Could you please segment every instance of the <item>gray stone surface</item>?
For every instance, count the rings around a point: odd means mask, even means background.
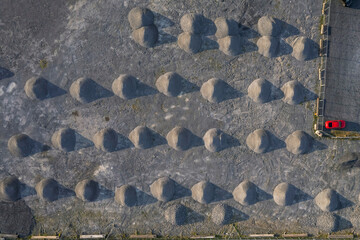
[[[45,230],[49,234],[56,234],[60,228],[64,236],[74,236],[80,233],[110,233],[110,237],[119,238],[123,233],[132,234],[136,231],[161,235],[190,236],[194,233],[223,233],[234,238],[240,237],[235,230],[214,225],[209,218],[212,208],[195,202],[185,190],[179,192],[173,201],[185,205],[193,211],[188,217],[193,223],[175,227],[166,221],[161,203],[151,198],[150,186],[158,177],[169,176],[187,190],[201,179],[207,179],[228,192],[232,192],[242,179],[248,179],[269,195],[280,181],[290,182],[312,197],[326,187],[332,188],[354,203],[360,190],[359,170],[354,169],[349,172],[338,171],[333,168],[344,153],[356,151],[360,143],[356,141],[336,141],[328,139],[317,139],[325,148],[315,147],[309,154],[293,155],[286,150],[285,145],[264,154],[255,154],[246,147],[246,137],[256,129],[265,128],[283,142],[296,129],[312,134],[315,100],[296,105],[285,104],[279,99],[263,104],[254,103],[246,94],[248,87],[255,78],[264,77],[277,87],[296,78],[307,89],[316,92],[318,60],[298,61],[288,53],[275,58],[264,58],[256,49],[258,19],[262,16],[274,16],[291,26],[283,28],[281,38],[289,45],[299,34],[318,42],[322,0],[284,1],[245,0],[241,1],[185,0],[173,1],[122,1],[108,0],[105,5],[102,1],[17,1],[3,0],[0,9],[0,67],[12,72],[13,76],[0,74],[0,179],[10,175],[16,176],[28,186],[34,188],[41,178],[53,178],[66,187],[72,189],[83,179],[92,178],[113,192],[118,185],[131,184],[146,194],[138,195],[141,206],[119,207],[112,197],[89,203],[82,202],[73,197],[66,197],[45,205],[33,193],[22,198],[37,220],[33,228],[33,235]],[[145,125],[164,137],[176,125],[185,127],[198,136],[203,136],[210,128],[217,128],[238,139],[241,145],[213,153],[201,145],[184,151],[174,151],[166,143],[144,150],[128,147],[111,153],[98,151],[95,147],[86,147],[68,153],[52,149],[24,158],[15,157],[6,149],[8,138],[19,133],[24,133],[45,144],[51,145],[51,136],[59,128],[70,127],[90,141],[99,129],[110,127],[125,137],[138,125]],[[234,223],[242,234],[257,232],[307,232],[317,234],[316,221],[319,210],[311,199],[284,208],[277,206],[272,199],[264,200],[245,207],[230,198],[220,201],[249,216],[246,220]],[[169,97],[155,91],[127,101],[115,96],[83,104],[73,99],[68,91],[72,83],[81,76],[88,76],[107,89],[111,89],[112,82],[121,74],[134,75],[145,84],[156,89],[155,82],[160,75],[173,70],[196,86],[186,86],[188,90],[176,97]],[[241,25],[239,34],[245,38],[244,51],[235,57],[228,56],[217,49],[215,30],[209,21],[201,52],[190,55],[178,47],[176,38],[182,31],[179,23],[181,16],[193,12],[201,12],[212,21],[221,16],[237,21]],[[127,19],[128,12],[136,6],[149,8],[155,14],[154,23],[159,28],[159,38],[155,48],[144,48],[131,39],[132,29]],[[41,101],[30,101],[24,91],[25,81],[34,76],[41,76],[68,92],[67,94]],[[213,104],[204,99],[199,91],[201,85],[213,76],[222,79],[239,93],[228,100]],[[344,207],[336,213],[348,220],[353,213],[353,207]],[[340,65],[341,71],[353,74],[357,67]],[[48,61],[47,67],[41,68],[39,60]],[[357,86],[356,78],[352,78],[350,86]],[[349,96],[348,102],[353,103],[358,100]],[[195,213],[206,217],[199,221]],[[357,117],[357,111],[347,113]],[[333,77],[340,88],[338,77]],[[352,87],[351,96],[357,91]],[[353,23],[350,27],[355,29],[357,25]],[[345,37],[347,28],[342,28]],[[7,206],[8,211],[16,209]]]
[[[325,232],[330,233],[336,231],[339,225],[339,221],[337,216],[331,213],[324,213],[317,218],[317,222],[316,224],[319,229]]]

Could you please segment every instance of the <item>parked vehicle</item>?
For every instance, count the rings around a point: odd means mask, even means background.
[[[352,3],[352,0],[340,0],[344,7],[350,7]]]
[[[330,121],[326,121],[325,124],[325,128],[328,129],[340,129],[345,128],[346,125],[344,120],[332,120]]]

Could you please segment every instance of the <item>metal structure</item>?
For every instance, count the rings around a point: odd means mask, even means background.
[[[331,0],[326,0],[323,2],[322,13],[322,20],[320,28],[321,37],[320,39],[319,46],[320,56],[321,60],[319,68],[319,96],[317,100],[317,106],[316,113],[317,117],[316,128],[315,130],[322,131],[324,130],[324,116],[325,98],[325,94],[326,76],[327,60],[329,47],[329,32],[330,14],[330,10]]]

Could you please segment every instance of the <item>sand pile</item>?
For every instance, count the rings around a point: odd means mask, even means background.
[[[231,56],[235,56],[240,54],[242,50],[241,45],[241,40],[240,36],[236,35],[237,36],[227,36],[218,40],[219,48],[219,50],[226,54],[227,55]]]
[[[174,225],[182,225],[185,223],[187,216],[187,208],[180,204],[175,204],[173,205],[168,207],[165,212],[165,219],[170,223]]]
[[[273,58],[278,56],[279,54],[279,50],[280,40],[277,38],[269,36],[263,36],[258,39],[257,44],[259,54],[260,54],[266,57]]]
[[[228,224],[232,217],[232,211],[230,207],[228,205],[224,204],[218,204],[213,208],[211,216],[213,222],[218,225],[224,225]]]
[[[152,25],[148,26],[142,27],[133,31],[132,36],[135,41],[142,46],[148,48],[154,47],[158,39],[158,30],[156,26],[155,25]]]
[[[191,33],[187,32],[183,32],[178,36],[178,40],[177,42],[179,47],[188,53],[194,54],[200,51],[202,43],[202,39],[201,35]]]
[[[28,80],[27,81],[24,87],[25,92],[28,97],[32,99],[37,99],[41,100],[45,99],[48,95],[48,82],[43,78],[41,77],[37,78],[33,77]]]
[[[269,101],[270,100],[271,92],[271,83],[268,81],[262,78],[258,78],[251,83],[248,88],[248,96],[254,101],[260,103],[265,103]]]
[[[203,23],[204,19],[202,15],[193,13],[189,13],[191,14],[186,14],[180,19],[180,23],[181,29],[185,32],[196,34],[201,34],[202,32],[203,26],[204,28]]]
[[[234,189],[233,193],[234,200],[245,206],[255,204],[258,200],[258,196],[255,184],[247,180],[246,180],[242,182]]]
[[[207,204],[211,202],[213,200],[215,188],[213,184],[207,181],[201,181],[193,186],[191,189],[192,193],[192,198],[196,201],[203,204]]]
[[[249,148],[253,151],[257,153],[265,153],[268,148],[270,145],[270,139],[266,131],[262,129],[258,129],[253,132],[249,134],[246,140],[246,143]]]
[[[328,188],[319,193],[314,199],[316,204],[321,210],[329,212],[336,210],[337,210],[340,205],[340,203],[338,195],[333,189]]]
[[[203,16],[198,14],[194,14],[192,13],[190,14],[186,14],[182,17],[180,21],[180,25],[183,31],[178,37],[178,46],[185,51],[193,54],[199,52],[201,48],[202,42],[202,38],[200,34],[202,33],[203,25]]]
[[[219,17],[215,19],[216,31],[215,36],[219,39],[223,38],[227,36],[235,36],[239,34],[239,31],[238,24],[236,21],[224,18],[225,17]]]
[[[118,134],[113,129],[109,128],[106,128],[99,131],[94,135],[93,140],[94,143],[96,148],[106,152],[111,152],[115,151],[117,146],[118,140]]]
[[[59,197],[59,185],[57,181],[53,179],[49,178],[45,179],[43,179],[37,184],[35,188],[38,196],[40,199],[48,201],[54,201],[58,199]]]
[[[116,188],[115,193],[115,201],[121,205],[124,206],[132,207],[132,206],[136,205],[137,201],[137,195],[135,187],[134,187],[130,185],[124,185],[119,188]]]
[[[26,157],[34,153],[35,144],[33,140],[28,136],[25,134],[19,134],[11,137],[8,142],[8,148],[11,153],[15,156],[20,157]]]
[[[190,148],[191,146],[192,133],[187,129],[182,127],[178,127],[178,126],[174,128],[167,134],[166,138],[169,146],[176,150],[180,151],[184,151]]]
[[[309,151],[310,149],[312,139],[311,138],[308,134],[302,131],[298,130],[288,136],[285,141],[287,150],[292,153],[295,154],[303,154]]]
[[[318,53],[318,52],[313,42],[309,39],[305,37],[301,36],[295,39],[293,43],[293,47],[292,56],[296,58],[297,60],[301,61],[305,61],[317,57]]]
[[[153,12],[146,8],[135,7],[129,12],[128,16],[128,20],[133,30],[132,35],[133,39],[139,44],[144,47],[153,47],[156,43],[158,39],[158,30],[156,26],[154,24],[154,17]]]
[[[224,93],[225,87],[225,82],[220,79],[216,78],[211,78],[211,79],[204,83],[203,83],[201,88],[200,91],[204,99],[208,100],[208,101],[213,103],[217,103],[222,101],[225,95],[225,91]]]
[[[298,81],[294,80],[286,83],[285,83],[281,89],[282,90],[284,94],[284,98],[282,100],[286,103],[290,104],[291,105],[295,105],[300,103],[304,101],[305,99],[305,95],[304,88]]]
[[[129,137],[129,138],[136,148],[141,149],[145,149],[149,148],[153,146],[154,139],[153,138],[152,133],[150,129],[144,126],[139,126],[130,132]]]
[[[97,85],[92,79],[88,78],[80,78],[75,81],[74,81],[70,87],[70,93],[72,97],[82,103],[88,103],[97,99],[97,94],[98,96],[97,89]]]
[[[276,37],[280,35],[282,26],[281,25],[277,20],[269,16],[262,16],[258,21],[257,28],[258,26],[258,32],[263,36],[271,36]]]
[[[5,177],[0,183],[0,200],[5,201],[15,201],[21,198],[21,185],[19,180],[15,177]]]
[[[152,25],[154,22],[154,16],[151,10],[150,10],[146,8],[134,7],[136,8],[131,9],[128,15],[128,20],[133,30],[146,26]]]
[[[87,179],[80,182],[76,185],[75,190],[76,196],[80,199],[84,201],[95,201],[98,197],[100,192],[99,185],[98,183],[92,180]]]
[[[175,97],[179,95],[182,89],[182,77],[178,74],[174,72],[168,72],[162,75],[157,79],[155,84],[159,92],[160,92],[170,97]]]
[[[163,177],[158,179],[153,183],[151,184],[150,189],[151,193],[154,197],[160,201],[166,202],[171,200],[172,199],[175,192],[175,184],[173,180],[167,177]]]
[[[62,151],[69,152],[74,150],[75,149],[76,141],[76,137],[75,132],[73,129],[69,128],[61,128],[52,135],[51,141],[53,146],[58,149]]]
[[[275,188],[273,194],[273,198],[276,203],[280,206],[285,206],[290,205],[293,203],[296,192],[296,188],[292,185],[285,182],[278,184]]]
[[[211,152],[217,152],[222,150],[225,144],[224,141],[224,136],[222,131],[218,129],[214,128],[210,129],[205,133],[205,134],[203,138],[204,144],[207,150]]]
[[[338,227],[339,222],[338,221],[338,217],[335,215],[331,213],[324,213],[317,218],[317,221],[316,226],[321,230],[325,232],[330,233],[336,231]]]
[[[114,93],[116,95],[126,100],[129,99],[136,97],[137,83],[137,82],[136,78],[130,75],[126,74],[123,74],[113,81],[112,86],[112,90]]]

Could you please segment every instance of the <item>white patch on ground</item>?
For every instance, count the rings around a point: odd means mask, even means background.
[[[172,118],[174,116],[172,114],[168,114],[165,116],[165,120],[168,120]]]
[[[108,166],[110,165],[104,164],[106,165],[101,165],[95,170],[94,175],[94,176],[99,177],[103,177],[107,178],[109,177],[113,177],[113,175],[112,171],[113,167]]]
[[[182,120],[186,121],[187,119],[187,118],[183,116],[179,119]]]
[[[172,106],[169,108],[173,109],[177,106],[173,105],[170,105]]]
[[[9,93],[10,93],[16,88],[17,84],[15,82],[11,82],[8,86],[6,92]]]
[[[183,107],[183,110],[187,110],[186,111],[190,109],[187,105],[186,107]]]

